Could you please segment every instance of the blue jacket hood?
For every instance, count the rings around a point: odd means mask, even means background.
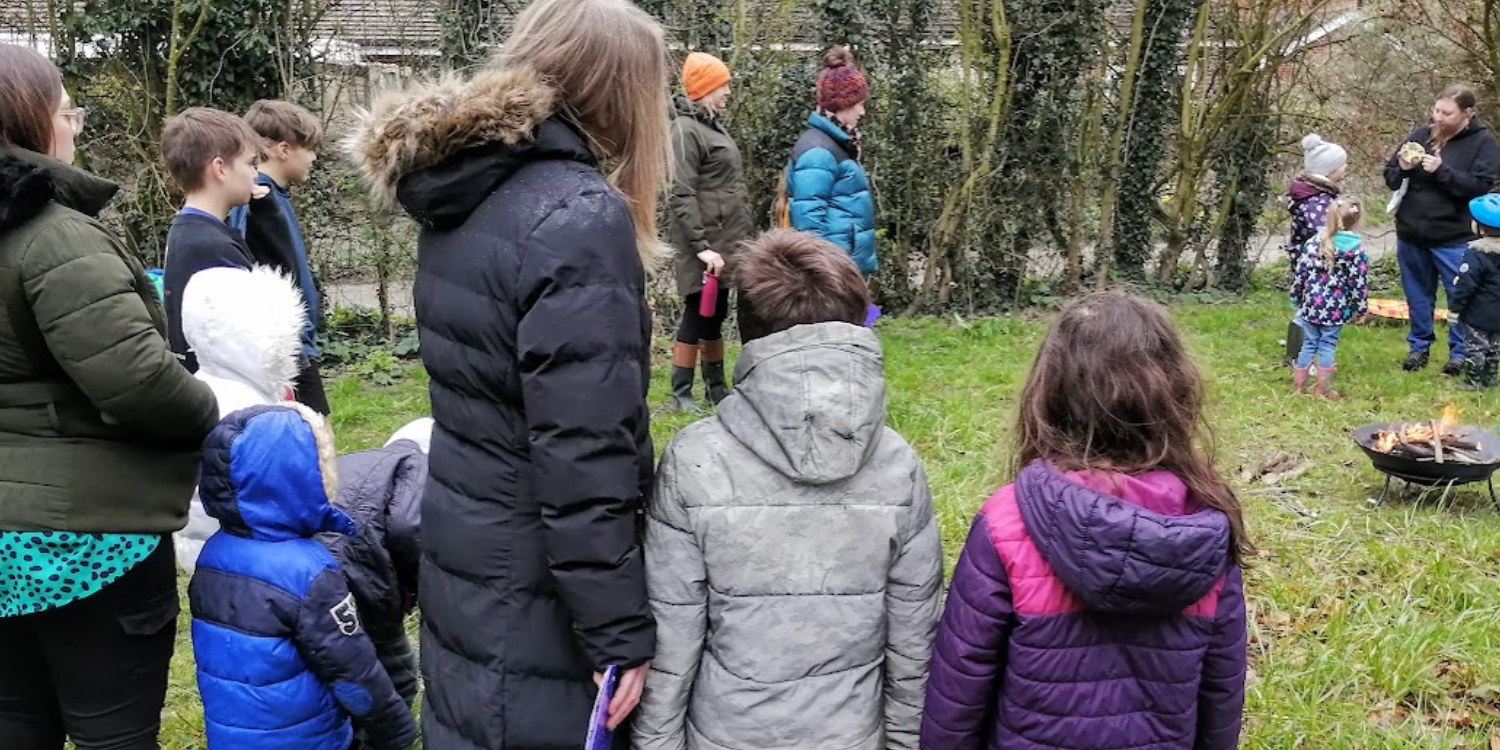
[[[200,478],[200,498],[207,513],[220,522],[225,533],[261,541],[285,541],[312,537],[323,531],[352,535],[358,532],[351,518],[332,506],[329,498],[337,492],[332,437],[321,417],[301,406],[288,405],[251,407],[226,416],[204,442]]]

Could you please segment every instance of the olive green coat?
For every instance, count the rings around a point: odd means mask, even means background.
[[[696,255],[711,249],[724,256],[732,271],[733,257],[739,245],[751,238],[754,228],[748,207],[742,159],[739,149],[713,113],[679,95],[674,100],[675,115],[671,127],[676,176],[668,200],[670,215],[670,240],[675,249],[675,272],[679,294],[684,296],[701,291],[705,266]]]
[[[182,527],[197,476],[198,446],[217,421],[217,407],[210,388],[192,377],[167,348],[164,314],[141,264],[95,217],[117,190],[113,184],[51,158],[24,150],[0,148],[0,530],[144,533],[170,532]]]

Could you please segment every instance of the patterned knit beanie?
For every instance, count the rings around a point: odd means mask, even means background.
[[[824,68],[819,75],[817,85],[818,107],[824,112],[836,113],[849,109],[869,98],[869,88],[864,75],[855,65],[853,55],[847,47],[835,46],[826,53],[823,60]]]

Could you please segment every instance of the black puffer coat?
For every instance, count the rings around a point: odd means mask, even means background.
[[[1474,239],[1468,205],[1469,201],[1490,191],[1500,176],[1500,147],[1493,132],[1476,117],[1465,130],[1454,135],[1441,152],[1443,163],[1434,173],[1428,173],[1419,166],[1409,170],[1402,168],[1398,158],[1399,149],[1389,157],[1384,170],[1385,183],[1392,190],[1399,190],[1403,182],[1409,180],[1408,190],[1396,214],[1397,238],[1424,249],[1462,244]],[[1433,152],[1431,126],[1422,126],[1411,132],[1403,142],[1417,142]]]
[[[353,520],[359,531],[355,537],[337,533],[321,533],[317,539],[334,554],[356,600],[361,621],[398,693],[410,707],[418,695],[417,659],[406,636],[404,618],[415,606],[418,587],[422,493],[428,478],[427,457],[416,443],[402,439],[385,447],[342,455],[337,460],[339,488],[333,504]]]
[[[423,506],[420,595],[425,747],[429,750],[576,749],[584,742],[594,690],[592,674],[608,665],[637,666],[653,657],[655,634],[647,603],[637,518],[653,471],[647,407],[649,315],[645,302],[645,275],[626,202],[604,179],[582,137],[555,115],[555,93],[529,71],[487,71],[468,83],[452,79],[378,102],[353,139],[356,158],[379,198],[397,200],[421,225],[415,304],[435,423]]]

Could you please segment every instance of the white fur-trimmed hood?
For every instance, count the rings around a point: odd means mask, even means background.
[[[198,359],[200,374],[253,388],[267,403],[281,400],[298,375],[301,353],[301,335],[306,319],[306,308],[300,290],[292,279],[268,267],[258,266],[250,270],[224,267],[207,269],[192,275],[182,295],[182,325],[184,338]]]

